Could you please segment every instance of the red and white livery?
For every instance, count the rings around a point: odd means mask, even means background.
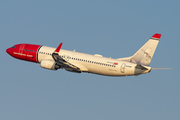
[[[123,76],[138,75],[150,72],[152,68],[149,65],[151,61],[158,43],[161,36],[161,34],[156,33],[133,55],[129,57],[125,58],[114,59],[110,58],[103,57],[102,55],[96,54],[94,55],[86,54],[78,52],[66,50],[61,49],[62,43],[56,48],[49,47],[40,45],[30,44],[20,44],[14,45],[14,46],[7,49],[6,52],[13,57],[18,59],[32,62],[36,63],[40,63],[41,67],[44,68],[52,70],[56,70],[61,68],[66,70],[68,71],[75,72],[79,73],[84,72],[97,74],[109,76]]]

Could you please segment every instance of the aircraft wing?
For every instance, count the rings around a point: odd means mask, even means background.
[[[58,65],[62,67],[60,68],[63,68],[68,71],[81,73],[83,71],[87,71],[89,70],[82,65],[75,63],[68,62],[65,60],[60,56],[58,55],[60,54],[58,54],[61,48],[62,44],[61,42],[60,44],[52,55],[52,56],[54,60],[57,64]]]

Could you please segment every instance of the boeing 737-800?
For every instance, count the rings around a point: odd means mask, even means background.
[[[61,49],[62,43],[56,48],[49,47],[40,45],[30,44],[17,44],[7,49],[6,52],[13,57],[18,59],[32,62],[39,63],[42,68],[44,68],[52,70],[56,70],[61,68],[72,72],[80,73],[84,72],[97,74],[101,75],[112,76],[123,76],[138,75],[150,72],[152,68],[149,65],[151,61],[159,41],[161,34],[156,33],[133,55],[129,57],[115,59],[103,57],[102,55],[96,54],[94,55],[86,54],[78,52],[66,50]]]

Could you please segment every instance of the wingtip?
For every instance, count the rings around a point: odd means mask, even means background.
[[[60,43],[60,44],[55,51],[56,53],[60,53],[59,52],[63,43]]]
[[[161,34],[157,33],[155,33],[152,37],[152,38],[159,39],[161,38]]]

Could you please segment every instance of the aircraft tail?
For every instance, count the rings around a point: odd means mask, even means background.
[[[161,34],[155,33],[140,49],[132,56],[131,57],[118,59],[119,60],[129,61],[130,62],[142,65],[149,66],[149,65],[151,61],[157,46],[160,38],[161,36]]]

